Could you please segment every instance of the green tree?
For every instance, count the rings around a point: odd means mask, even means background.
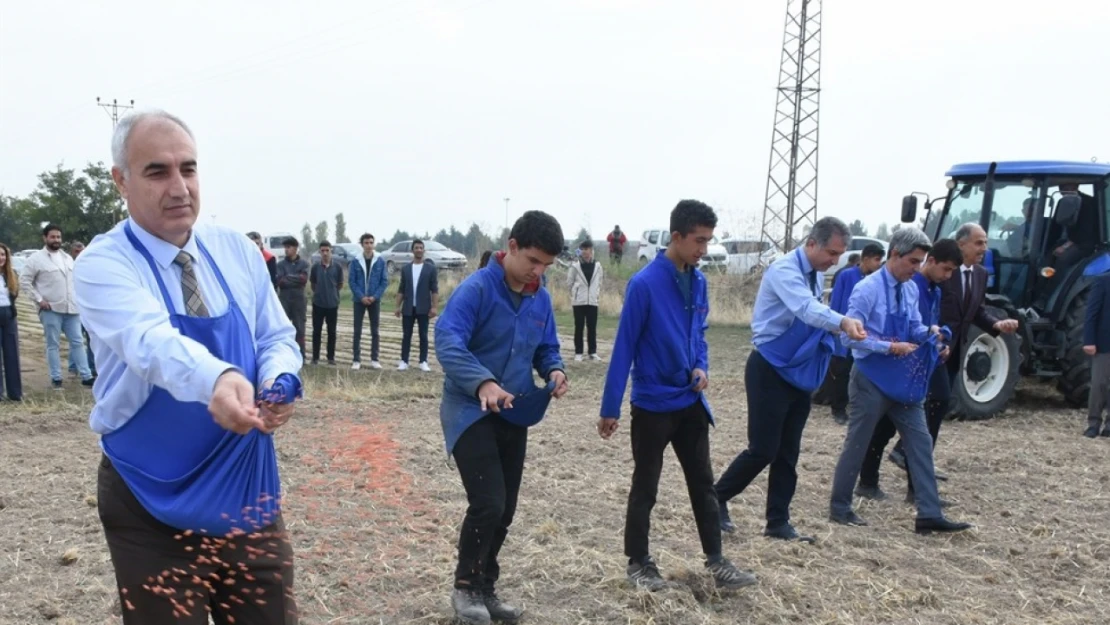
[[[327,221],[320,221],[315,228],[315,236],[314,240],[316,245],[328,239],[328,233],[329,227]]]
[[[106,232],[126,216],[126,212],[107,168],[100,162],[87,164],[81,172],[58,165],[54,170],[41,173],[37,188],[26,198],[5,197],[0,204],[0,236],[12,247],[25,248],[41,246],[41,223],[50,222],[60,226],[66,243],[78,240],[86,243],[99,234]]]
[[[334,243],[338,244],[341,243],[349,243],[350,241],[346,233],[346,227],[347,227],[343,213],[341,212],[336,214],[335,219],[335,239]]]
[[[587,240],[591,240],[591,236],[588,230],[583,226],[579,231],[575,238],[574,243],[576,245],[582,242]]]
[[[849,224],[849,229],[853,237],[854,236],[868,236],[868,231],[864,223],[860,220],[856,219]]]
[[[306,222],[302,227],[300,245],[301,249],[307,250],[314,249],[315,244],[312,237],[313,230],[309,223]]]
[[[879,225],[874,236],[877,239],[884,241],[889,241],[890,235],[890,231],[888,225],[884,222]]]

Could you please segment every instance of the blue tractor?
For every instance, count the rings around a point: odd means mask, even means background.
[[[1024,161],[959,164],[948,170],[947,195],[925,201],[924,230],[932,239],[951,238],[963,223],[974,222],[988,233],[988,254],[984,261],[989,273],[987,304],[996,317],[1018,319],[1021,330],[1015,335],[995,336],[972,327],[962,353],[959,375],[953,390],[953,416],[968,419],[984,419],[999,413],[1012,398],[1020,375],[1054,380],[1060,393],[1071,405],[1085,406],[1090,388],[1090,359],[1082,352],[1082,333],[1091,278],[1110,271],[1110,165],[1088,162]],[[906,223],[918,222],[916,193],[903,198],[901,220]]]

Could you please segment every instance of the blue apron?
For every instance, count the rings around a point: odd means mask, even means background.
[[[925,399],[930,379],[939,359],[939,347],[936,335],[932,335],[913,352],[904,356],[874,353],[855,360],[855,366],[891,400],[904,404],[916,404]],[[908,309],[904,297],[900,306],[891,302],[888,272],[883,271],[882,276],[887,312],[882,337],[891,342],[909,342],[911,338]],[[948,328],[941,330],[947,334]]]
[[[543,387],[536,387],[513,398],[513,408],[506,410],[502,410],[499,414],[502,419],[521,427],[530,427],[536,425],[543,419],[555,389],[555,383],[550,381]]]
[[[155,386],[146,402],[124,426],[102,437],[103,450],[139,502],[158,520],[174,528],[221,536],[240,530],[250,533],[273,523],[279,514],[280,483],[273,438],[256,430],[242,436],[218,426],[204,403],[178,401],[163,389]],[[223,316],[203,318],[177,314],[155,261],[134,234],[129,223],[124,226],[128,239],[146,260],[156,278],[173,326],[183,335],[204,345],[214,356],[240,369],[248,380],[256,379],[255,347],[250,328],[219,269],[199,238],[196,244],[220,283],[228,302],[228,310]]]
[[[825,378],[831,358],[836,348],[836,342],[833,334],[821,328],[809,326],[796,316],[793,323],[783,334],[757,347],[759,352],[789,384],[807,393],[811,393],[820,387]],[[805,274],[799,250],[796,254],[795,261]],[[819,288],[812,288],[814,298],[820,301],[821,295]]]

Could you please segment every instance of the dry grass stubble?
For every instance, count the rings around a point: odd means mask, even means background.
[[[858,506],[869,527],[845,528],[827,523],[827,497],[843,431],[817,406],[806,429],[794,515],[798,529],[819,536],[817,546],[786,544],[761,538],[765,475],[731,505],[740,532],[725,538],[725,555],[760,575],[760,585],[734,594],[720,596],[707,581],[680,468],[669,454],[653,519],[652,551],[678,588],[651,595],[625,587],[622,528],[631,466],[627,422],[611,442],[600,441],[593,427],[605,364],[570,363],[573,395],[555,405],[547,420],[532,430],[521,503],[504,552],[501,594],[525,606],[531,623],[725,624],[730,623],[1069,624],[1110,622],[1104,585],[1110,571],[1110,502],[1104,461],[1107,441],[1078,437],[1081,412],[1068,410],[1044,387],[1029,385],[1020,391],[1018,404],[1005,418],[978,424],[946,423],[937,452],[939,468],[953,476],[941,491],[958,502],[950,516],[976,523],[976,531],[953,537],[918,537],[912,533],[912,507],[901,503],[902,475],[885,465],[884,484],[894,501]],[[437,413],[438,374],[354,372],[319,367],[308,373],[310,396],[278,441],[288,505],[289,528],[298,554],[297,593],[304,624],[449,623],[448,597],[458,527],[465,509],[465,493],[443,449]],[[109,623],[118,609],[111,570],[95,509],[96,442],[85,423],[88,405],[77,399],[64,403],[37,397],[25,407],[0,406],[0,623]],[[719,421],[712,440],[715,471],[720,472],[745,443],[747,408],[741,386],[747,334],[737,329],[713,330],[713,365],[710,397]]]

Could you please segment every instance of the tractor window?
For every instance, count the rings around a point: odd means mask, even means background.
[[[953,238],[955,233],[962,224],[968,222],[980,223],[980,218],[982,207],[983,194],[981,181],[973,183],[959,183],[951,197],[947,213],[941,228],[935,239]]]
[[[1002,257],[1021,258],[1028,254],[1032,235],[1029,217],[1034,212],[1041,189],[1027,187],[1020,183],[999,183],[995,187],[995,192],[988,229],[988,246]]]

